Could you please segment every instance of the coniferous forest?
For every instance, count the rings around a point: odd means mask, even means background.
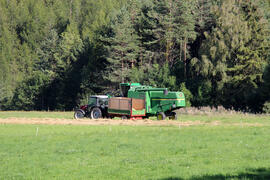
[[[120,82],[138,82],[145,85],[160,87],[167,87],[171,90],[181,91],[185,93],[188,106],[224,106],[225,108],[254,113],[270,112],[270,0],[22,0],[0,0],[0,110],[70,110],[85,102],[90,94],[105,94],[118,90]]]

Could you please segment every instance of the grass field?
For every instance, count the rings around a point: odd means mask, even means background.
[[[233,114],[219,113],[221,114],[200,115],[198,115],[178,114],[178,120],[181,121],[197,121],[208,122],[219,121],[225,123],[239,123],[243,122],[250,123],[262,123],[270,125],[270,116],[265,115],[239,114]],[[48,118],[69,119],[73,119],[73,116],[74,112],[45,112],[47,111],[42,112],[38,111],[0,111],[0,118]],[[152,117],[149,119],[156,119],[156,117]]]
[[[217,126],[209,126],[205,125],[184,127],[170,126],[86,126],[60,125],[20,125],[0,124],[0,179],[153,179],[166,180],[195,179],[199,180],[204,179],[270,179],[270,118],[266,116],[242,115],[215,115],[211,116],[183,115],[178,121],[222,121],[223,123]],[[47,113],[29,112],[27,117],[31,118],[38,117],[48,117]],[[16,112],[10,117],[1,111],[0,118],[13,117],[17,113],[19,117],[23,117],[23,112]],[[59,112],[49,117],[55,117],[72,115],[71,111],[63,114]],[[243,122],[248,122],[252,125],[239,125]],[[233,122],[240,124],[230,126]],[[258,127],[256,123],[261,123]]]
[[[45,112],[35,111],[0,111],[0,118],[9,118],[13,117],[18,118],[58,118],[69,119],[73,119],[73,113],[75,112],[51,112],[43,111]]]

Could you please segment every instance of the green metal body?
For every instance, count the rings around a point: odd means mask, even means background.
[[[150,86],[134,86],[133,88],[132,86],[128,92],[128,97],[131,98],[144,98],[145,100],[146,115],[151,116],[155,115],[160,112],[169,113],[173,111],[182,107],[185,107],[185,97],[183,93],[181,92],[173,92],[169,91],[165,88],[153,88]]]
[[[154,116],[161,112],[163,112],[168,115],[173,111],[182,107],[185,107],[185,97],[183,93],[181,92],[176,92],[168,91],[167,88],[154,88],[150,86],[143,86],[138,83],[122,83],[120,84],[123,96],[125,97],[137,99],[143,99],[145,103],[144,109],[138,111],[134,109],[133,110],[128,112],[124,112],[120,110],[119,111],[115,109],[112,111],[115,113],[121,114],[125,114],[131,116]],[[108,108],[109,112],[110,114],[110,108],[109,110]]]

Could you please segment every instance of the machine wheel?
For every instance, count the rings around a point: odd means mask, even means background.
[[[122,116],[121,119],[123,120],[127,120],[129,118],[126,116]]]
[[[91,119],[97,119],[102,118],[102,110],[101,112],[100,108],[95,107],[97,108],[93,108],[91,111],[90,115]]]
[[[171,112],[170,117],[170,119],[175,120],[177,120],[177,114],[175,112]]]
[[[80,110],[76,110],[74,114],[74,118],[76,119],[80,119],[84,118],[85,114],[83,110],[79,109]]]
[[[159,112],[157,115],[157,119],[160,120],[165,120],[166,116],[164,112]]]

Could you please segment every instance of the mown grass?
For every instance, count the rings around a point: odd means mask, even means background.
[[[191,121],[195,121],[208,122],[219,121],[223,123],[254,123],[254,122],[258,123],[262,123],[270,125],[270,116],[268,115],[241,114],[220,113],[198,114],[182,114],[178,111],[178,121],[184,121],[182,122]],[[74,112],[71,111],[67,112],[57,112],[35,111],[0,111],[0,118],[47,118],[68,119],[73,119]],[[156,120],[156,116],[149,118],[152,120]]]
[[[253,179],[270,179],[270,127],[216,126],[172,127],[115,126],[76,126],[66,125],[62,126],[58,125],[0,125],[0,179],[165,179]]]
[[[65,112],[59,112],[51,111],[53,112],[47,111],[0,111],[0,118],[52,118],[69,119],[73,119],[73,116],[74,112],[69,112],[71,111]]]
[[[222,123],[228,124],[235,123],[261,123],[265,125],[270,125],[270,116],[268,115],[263,115],[245,114],[217,114],[199,115],[194,115],[180,114],[178,118],[178,120],[183,121],[194,121],[209,122],[218,121]]]

